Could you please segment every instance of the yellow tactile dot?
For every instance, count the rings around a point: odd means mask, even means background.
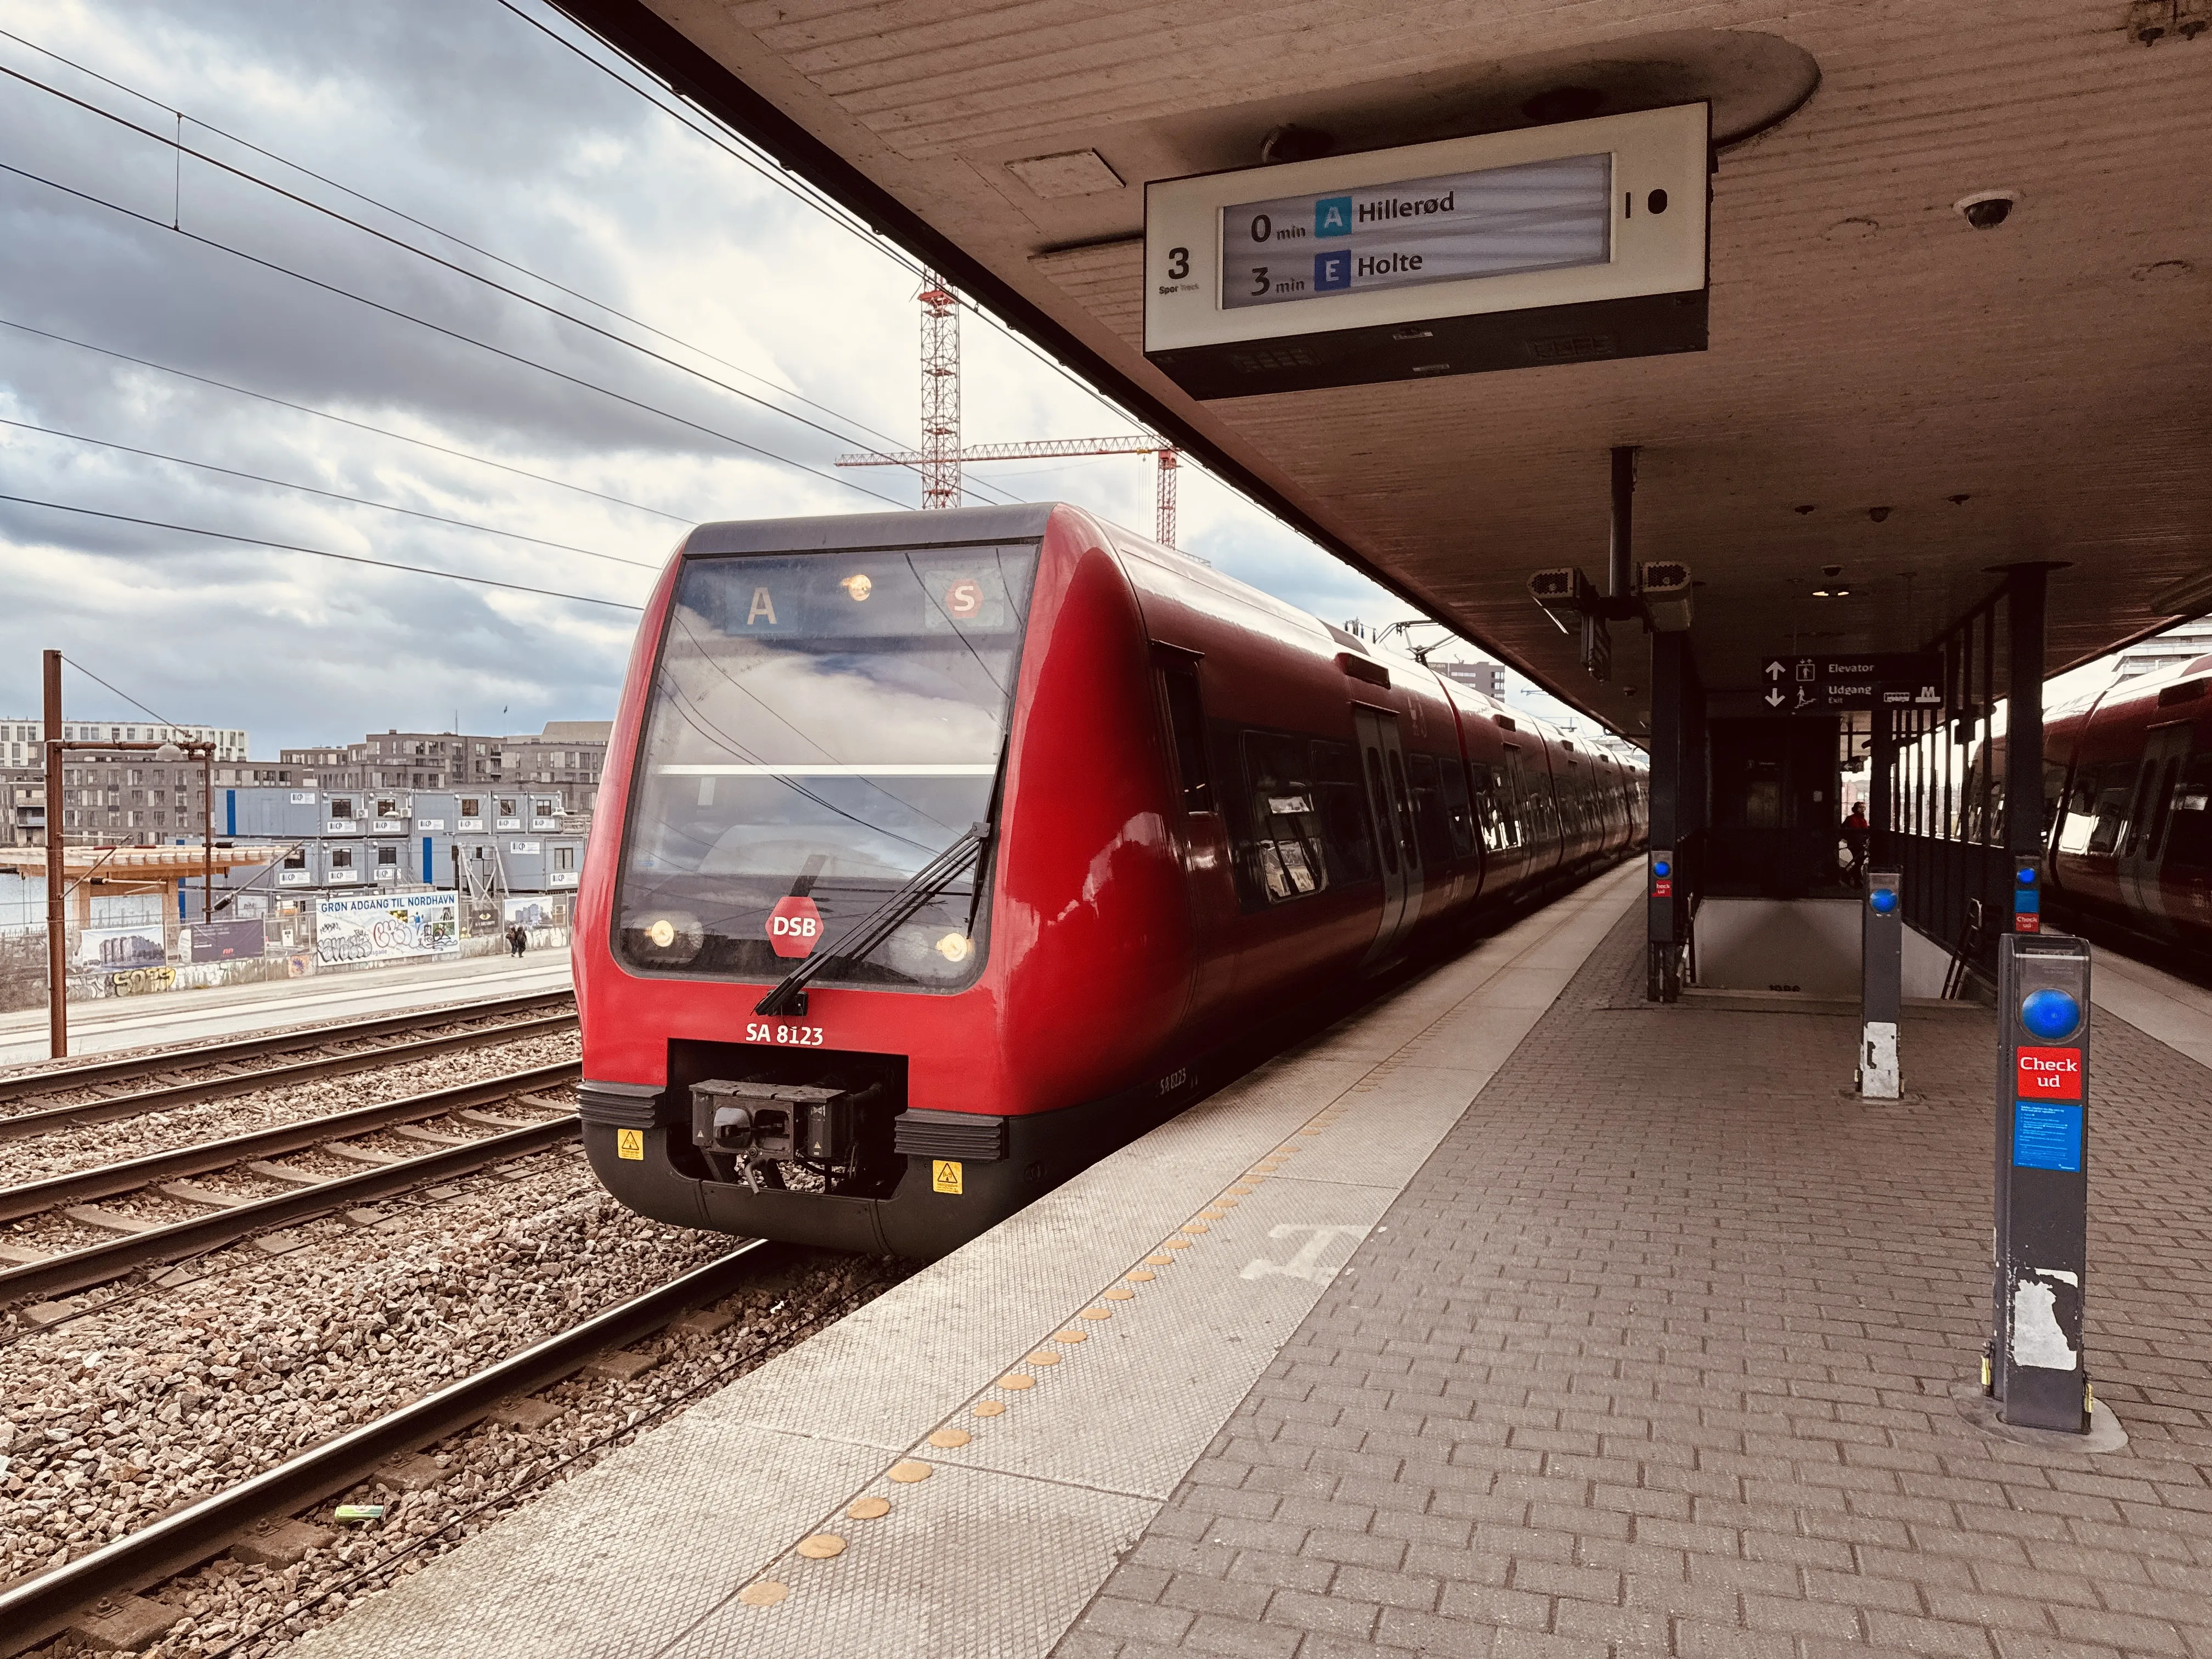
[[[1316,1136],[1323,1132],[1322,1126],[1312,1126],[1301,1129],[1298,1133],[1304,1136]]]
[[[1227,1212],[1218,1204],[1201,1211],[1200,1214],[1207,1220],[1218,1220],[1225,1218]]]
[[[795,1553],[804,1558],[812,1559],[831,1559],[842,1553],[846,1547],[846,1540],[836,1534],[818,1534],[802,1540],[795,1547]]]
[[[1153,1281],[1157,1276],[1154,1273],[1146,1268],[1138,1268],[1132,1271],[1124,1276],[1129,1281],[1140,1283]]]
[[[1155,1253],[1145,1258],[1146,1264],[1152,1267],[1170,1265],[1174,1258],[1165,1254]]]
[[[986,1400],[977,1403],[972,1414],[980,1418],[990,1418],[1004,1413],[1006,1408],[1004,1402],[994,1400]]]
[[[1170,1250],[1188,1249],[1195,1241],[1187,1237],[1179,1236],[1164,1242],[1164,1249]]]
[[[913,1460],[902,1460],[888,1470],[888,1477],[891,1481],[901,1484],[913,1484],[926,1480],[933,1474],[933,1467],[925,1462]]]
[[[1210,1231],[1210,1224],[1202,1221],[1194,1221],[1185,1224],[1183,1230],[1187,1234],[1203,1234]]]
[[[1024,1363],[1039,1366],[1051,1366],[1060,1363],[1062,1356],[1050,1350],[1039,1350],[1025,1356]]]
[[[1062,1343],[1077,1344],[1088,1340],[1088,1333],[1079,1329],[1065,1329],[1056,1334],[1054,1340]]]
[[[1237,1198],[1224,1197],[1215,1200],[1214,1211],[1224,1212],[1237,1206],[1239,1201]],[[1214,1213],[1210,1211],[1200,1213]]]
[[[1080,1316],[1087,1320],[1101,1321],[1109,1319],[1112,1316],[1110,1310],[1102,1307],[1094,1307],[1085,1310]]]
[[[927,1443],[933,1447],[945,1449],[958,1449],[969,1443],[971,1437],[967,1431],[957,1427],[946,1426],[936,1430],[927,1437]]]
[[[787,1586],[774,1581],[759,1581],[746,1587],[739,1592],[737,1599],[745,1605],[760,1607],[771,1607],[781,1601],[788,1594]]]
[[[1255,1188],[1249,1184],[1238,1184],[1226,1189],[1229,1194],[1238,1195],[1249,1195]]]
[[[1036,1378],[1019,1373],[1010,1373],[999,1378],[995,1386],[1011,1391],[1024,1391],[1034,1388]]]
[[[870,1520],[882,1517],[890,1512],[891,1506],[888,1499],[877,1496],[867,1496],[858,1499],[847,1509],[846,1517],[854,1520]]]
[[[1126,1301],[1133,1298],[1136,1292],[1124,1286],[1116,1286],[1107,1290],[1103,1294],[1105,1299],[1118,1301]]]

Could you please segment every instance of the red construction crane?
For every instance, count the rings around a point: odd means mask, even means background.
[[[916,470],[922,475],[924,508],[957,507],[961,502],[963,465],[992,461],[1133,453],[1157,454],[1156,540],[1172,548],[1176,544],[1177,451],[1156,435],[1140,433],[1106,438],[1054,440],[963,447],[960,442],[960,358],[957,295],[934,274],[927,276],[917,297],[921,306],[921,389],[922,446],[918,451],[852,453],[837,458],[839,467],[896,465]]]

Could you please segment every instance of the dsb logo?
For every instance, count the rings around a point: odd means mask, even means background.
[[[823,933],[823,921],[817,908],[810,896],[787,896],[772,907],[765,929],[774,952],[781,957],[796,957],[809,955]]]

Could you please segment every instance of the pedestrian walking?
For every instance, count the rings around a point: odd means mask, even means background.
[[[1863,804],[1855,804],[1842,827],[1842,838],[1850,858],[1850,862],[1845,872],[1845,880],[1851,884],[1859,884],[1863,878],[1870,836],[1870,826]]]

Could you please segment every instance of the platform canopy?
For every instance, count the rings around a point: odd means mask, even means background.
[[[1708,685],[1750,689],[1765,653],[1914,649],[1994,588],[1993,566],[2054,562],[2047,666],[2057,671],[2212,604],[2212,54],[2202,0],[2022,0],[1960,9],[1838,3],[1544,7],[1494,0],[1146,4],[558,0],[570,12],[735,125],[1306,530],[1540,682],[1632,734],[1650,714],[1635,625],[1615,624],[1615,676],[1601,684],[1526,592],[1532,570],[1571,564],[1604,578],[1610,447],[1640,446],[1637,557],[1686,560],[1697,580],[1693,653]],[[1258,166],[1273,134],[1275,155],[1367,151],[1705,100],[1714,111],[1708,350],[1197,402],[1143,356],[1145,183]],[[2014,198],[2004,223],[1976,229],[1957,204],[1996,191]]]

